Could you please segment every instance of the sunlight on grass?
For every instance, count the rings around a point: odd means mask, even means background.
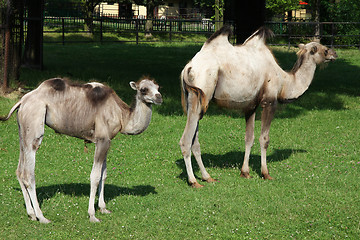
[[[95,147],[90,143],[88,153],[84,153],[84,144],[81,140],[58,134],[46,127],[44,140],[37,156],[36,170],[37,192],[44,215],[53,221],[50,225],[45,225],[30,221],[27,216],[21,191],[15,175],[19,150],[16,117],[12,117],[8,122],[0,123],[0,160],[2,164],[0,192],[1,209],[0,226],[0,237],[6,239],[24,238],[65,239],[195,239],[356,239],[360,234],[360,202],[358,174],[360,167],[360,140],[358,131],[360,115],[360,55],[358,50],[338,50],[339,59],[325,68],[317,70],[313,83],[304,95],[292,104],[280,106],[272,124],[268,154],[268,168],[275,181],[264,181],[260,175],[260,147],[256,139],[250,159],[250,173],[254,178],[245,180],[239,177],[244,154],[245,122],[241,114],[231,111],[225,111],[212,105],[199,126],[203,160],[210,174],[219,181],[215,183],[206,183],[203,189],[191,189],[187,184],[185,166],[178,143],[187,120],[181,110],[179,76],[182,69],[202,46],[198,44],[89,44],[44,45],[44,71],[22,68],[20,80],[24,88],[32,89],[45,79],[60,76],[83,82],[93,79],[110,85],[124,101],[130,104],[135,93],[128,84],[144,75],[151,75],[160,84],[165,103],[160,106],[155,106],[151,124],[143,134],[136,136],[118,135],[112,142],[108,157],[108,177],[105,187],[105,200],[112,214],[106,215],[96,214],[103,221],[99,224],[89,224],[87,211],[89,190],[89,180]],[[290,69],[296,60],[295,49],[273,47],[273,51],[283,69]],[[6,115],[16,100],[0,98],[0,115]],[[260,121],[258,116],[254,127],[257,140],[260,133]],[[193,159],[194,173],[200,177],[199,169]]]

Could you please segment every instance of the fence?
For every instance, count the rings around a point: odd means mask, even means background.
[[[46,37],[44,40],[45,43],[55,43],[86,42],[97,41],[104,42],[133,42],[137,43],[158,41],[177,42],[182,40],[174,36],[179,34],[186,35],[203,35],[210,36],[215,30],[215,22],[210,19],[194,20],[159,19],[148,20],[146,19],[126,19],[102,16],[93,18],[93,37],[89,38],[90,32],[89,30],[84,30],[85,23],[84,19],[76,17],[44,17],[44,34]],[[153,39],[145,37],[146,31],[146,25],[150,20],[152,24],[152,29],[149,33],[157,35],[157,38]],[[121,38],[121,36],[126,36],[126,38]]]
[[[272,40],[271,44],[276,45],[295,45],[301,42],[307,42],[315,37],[320,38],[322,43],[329,46],[334,47],[356,47],[360,48],[360,22],[266,22],[266,26],[272,30],[276,37]]]
[[[84,30],[85,21],[81,18],[75,17],[44,17],[44,42],[50,43],[92,42],[133,42],[138,43],[159,41],[166,42],[184,42],[184,38],[178,36],[190,35],[196,35],[210,36],[215,30],[215,22],[210,19],[190,20],[164,19],[147,20],[145,19],[128,19],[118,18],[114,16],[93,17],[93,32],[92,36],[89,31]],[[333,47],[356,47],[360,48],[360,22],[266,22],[265,25],[273,31],[275,35],[274,39],[270,40],[269,44],[274,45],[296,45],[301,42],[307,42],[315,37],[320,37],[323,44]],[[153,26],[150,33],[157,37],[152,38],[146,38],[146,25],[148,21],[152,22]],[[191,42],[203,42],[202,38]],[[235,29],[234,23],[228,23]],[[230,40],[235,43],[234,39]]]

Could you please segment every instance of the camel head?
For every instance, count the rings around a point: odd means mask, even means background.
[[[320,64],[326,62],[333,61],[337,58],[337,54],[334,50],[320,44],[320,43],[315,42],[311,42],[307,44],[300,44],[299,47],[300,49],[298,53],[298,56],[308,53],[309,58],[312,58],[316,64]]]
[[[148,104],[153,104],[160,105],[162,102],[162,96],[158,90],[159,90],[159,85],[153,80],[146,78],[142,78],[144,79],[140,79],[137,83],[133,82],[133,81],[129,83],[132,89],[136,90],[137,92],[137,97],[142,101]]]

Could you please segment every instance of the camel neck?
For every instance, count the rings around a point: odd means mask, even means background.
[[[316,69],[316,63],[311,61],[310,59],[305,59],[307,60],[304,60],[300,67],[296,69],[296,71],[289,72],[286,77],[284,83],[281,93],[281,97],[283,101],[289,100],[293,100],[298,98],[307,90],[311,83]]]
[[[137,94],[136,98],[136,102],[135,104],[130,110],[127,121],[125,121],[125,126],[123,131],[122,131],[124,134],[135,135],[139,134],[146,130],[150,123],[152,114],[152,106],[143,102]]]

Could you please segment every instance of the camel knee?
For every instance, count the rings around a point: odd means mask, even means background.
[[[37,151],[39,148],[41,144],[43,137],[43,135],[41,135],[41,136],[34,139],[32,143],[32,149],[35,151]]]
[[[246,135],[245,138],[245,142],[246,146],[248,146],[252,147],[254,143],[254,140],[255,138],[253,134],[251,135]]]
[[[260,144],[261,147],[265,149],[267,149],[270,141],[269,136],[261,136],[259,140]]]
[[[189,156],[191,153],[191,145],[187,143],[186,143],[181,139],[179,143],[180,148],[183,156],[186,157],[184,156]]]
[[[35,181],[33,174],[30,174],[30,172],[24,169],[19,169],[19,167],[16,171],[16,175],[19,182],[25,186],[27,188],[28,188],[32,185],[30,184]]]

